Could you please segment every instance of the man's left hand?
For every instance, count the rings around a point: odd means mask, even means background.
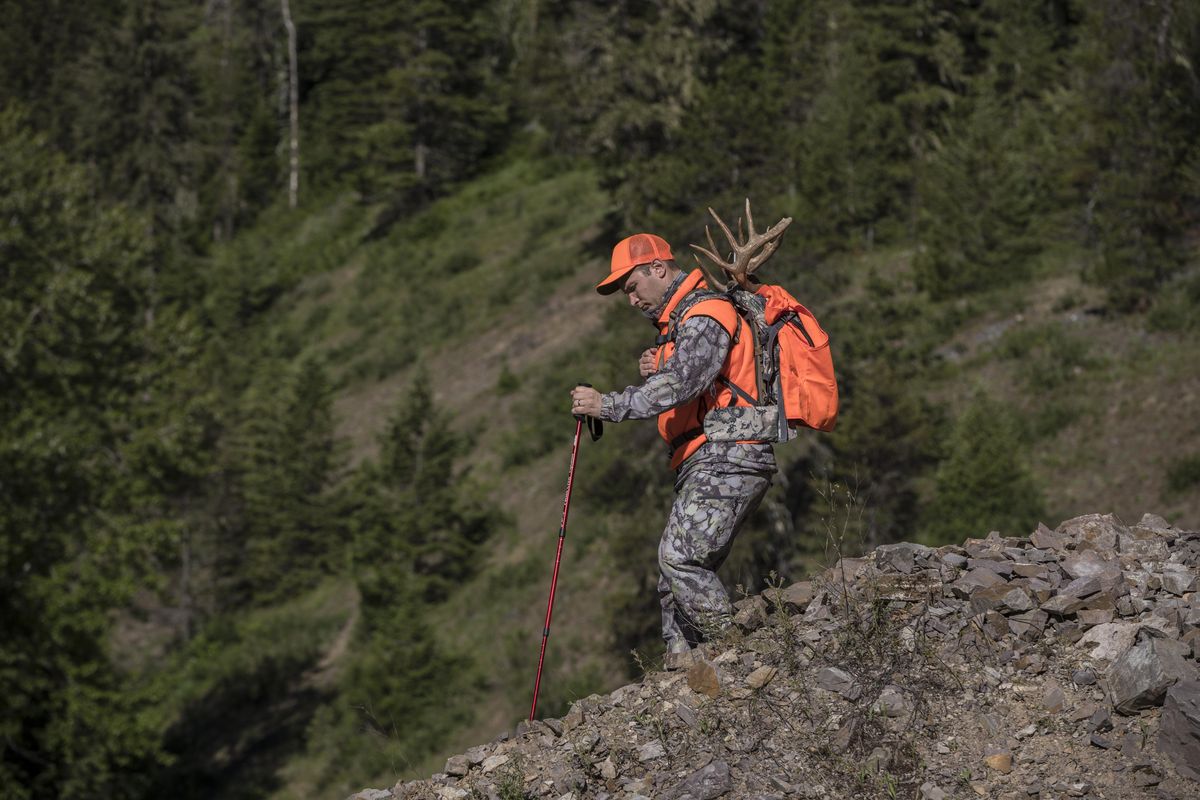
[[[581,386],[577,386],[572,391],[572,414],[577,416],[584,415],[599,417],[601,412],[601,394],[593,388]]]

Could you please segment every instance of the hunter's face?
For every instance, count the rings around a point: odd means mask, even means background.
[[[659,260],[646,265],[637,267],[631,271],[624,281],[621,289],[629,299],[630,304],[645,312],[655,308],[661,303],[666,290],[670,283],[666,266]]]

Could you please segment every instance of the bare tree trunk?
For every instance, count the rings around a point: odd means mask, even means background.
[[[296,33],[290,10],[289,0],[281,0],[282,15],[288,38],[289,75],[290,139],[289,208],[295,208],[297,204],[299,181],[299,132],[298,109],[298,75]]]

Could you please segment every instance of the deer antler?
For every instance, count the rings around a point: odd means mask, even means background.
[[[732,281],[724,286],[725,291],[736,285],[747,290],[749,278],[778,248],[782,235],[793,220],[789,217],[785,217],[762,233],[755,232],[751,211],[750,202],[747,197],[745,208],[746,233],[744,241],[738,241],[743,238],[742,224],[739,218],[737,238],[711,206],[708,210],[725,235],[733,252],[729,261],[720,257],[709,228],[706,226],[707,249],[694,244],[690,245],[696,252],[703,255],[731,277]]]

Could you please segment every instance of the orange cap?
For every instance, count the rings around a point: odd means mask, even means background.
[[[613,249],[610,266],[610,275],[596,286],[597,292],[603,295],[611,294],[619,288],[620,282],[632,269],[640,265],[649,263],[657,259],[666,261],[674,259],[669,244],[659,236],[647,233],[639,233],[622,240]]]

